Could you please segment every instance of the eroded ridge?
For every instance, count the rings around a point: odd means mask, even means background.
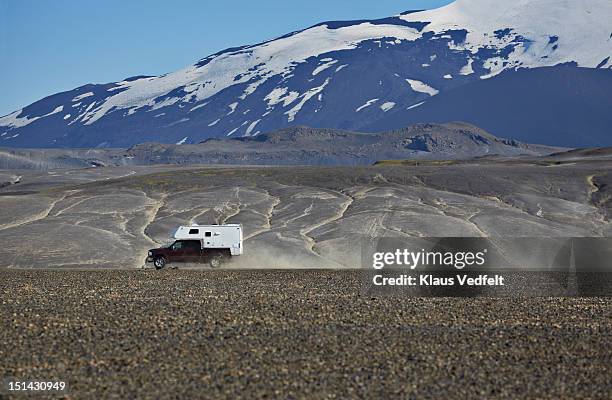
[[[354,268],[360,265],[360,237],[371,237],[527,236],[548,237],[605,236],[610,234],[608,179],[608,167],[572,164],[553,168],[526,163],[518,166],[492,165],[408,166],[350,168],[285,168],[245,167],[193,169],[175,167],[168,171],[148,174],[118,169],[114,178],[112,168],[91,172],[61,171],[22,177],[21,183],[0,189],[0,232],[2,267],[39,268],[49,267],[130,268],[142,266],[147,250],[167,242],[176,226],[190,224],[241,223],[244,228],[246,254],[229,264],[228,268]],[[41,191],[19,192],[13,189],[24,184]]]

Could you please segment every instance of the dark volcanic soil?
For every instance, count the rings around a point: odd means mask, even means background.
[[[67,379],[73,398],[345,398],[349,397],[454,398],[609,398],[612,388],[612,303],[610,299],[469,299],[373,298],[361,296],[358,271],[45,271],[0,271],[0,378],[35,379]]]

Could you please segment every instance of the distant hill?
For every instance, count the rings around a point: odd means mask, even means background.
[[[150,143],[139,144],[127,149],[97,149],[93,150],[65,149],[38,150],[34,149],[0,149],[0,169],[29,168],[33,169],[68,168],[115,165],[188,164],[317,165],[363,165],[386,159],[411,159],[432,160],[465,159],[489,155],[509,156],[550,154],[561,149],[553,147],[527,144],[515,140],[501,139],[473,125],[458,122],[445,124],[418,124],[402,129],[376,134],[366,134],[340,130],[294,127],[252,137],[240,138],[208,139],[199,144],[185,145]]]

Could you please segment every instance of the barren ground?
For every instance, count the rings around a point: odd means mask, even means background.
[[[358,271],[183,271],[28,271],[0,270],[0,376],[21,379],[67,379],[71,398],[475,398],[608,399],[612,390],[612,304],[609,299],[518,298],[514,299],[464,298],[373,298],[360,294],[361,284]]]
[[[435,236],[513,236],[540,237],[610,236],[610,161],[599,162],[586,159],[559,165],[525,161],[488,161],[452,164],[386,165],[367,167],[121,167],[32,172],[6,171],[0,175],[6,182],[19,176],[19,183],[3,186],[0,192],[0,267],[25,268],[137,268],[142,266],[147,250],[169,241],[171,232],[179,225],[197,222],[201,224],[238,222],[244,224],[246,256],[233,261],[227,268],[359,268],[359,237],[399,236],[404,237]]]
[[[578,158],[570,162],[496,161],[410,165],[398,163],[361,168],[283,167],[128,167],[48,171],[0,171],[0,277],[0,378],[67,379],[74,398],[211,398],[264,397],[329,398],[398,396],[405,398],[608,398],[612,388],[611,374],[612,307],[609,299],[516,298],[512,299],[374,298],[361,294],[359,271],[339,270],[360,267],[359,237],[408,236],[610,236],[610,163]],[[238,222],[244,224],[246,253],[222,270],[139,270],[148,249],[167,241],[173,228],[190,222],[207,223]]]

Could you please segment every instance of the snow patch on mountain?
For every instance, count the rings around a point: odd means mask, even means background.
[[[473,64],[474,61],[471,57],[470,59],[469,57],[468,62],[464,67],[462,67],[459,73],[461,75],[465,76],[470,75],[474,73]]]
[[[335,51],[354,49],[361,42],[378,38],[393,37],[402,40],[414,40],[420,37],[420,33],[414,28],[395,25],[377,25],[367,22],[331,30],[325,25],[318,26],[256,46],[237,51],[224,53],[212,58],[208,58],[199,63],[176,72],[160,76],[119,82],[116,87],[118,93],[108,98],[84,118],[91,123],[95,122],[112,110],[131,108],[138,109],[156,104],[155,99],[168,94],[172,90],[182,87],[189,95],[178,98],[173,102],[190,100],[200,101],[208,98],[231,86],[248,82],[255,78],[261,78],[243,94],[243,99],[271,76],[289,73],[297,64],[305,62],[308,58]]]
[[[321,86],[309,89],[307,92],[300,96],[301,97],[301,101],[289,111],[285,112],[286,115],[288,115],[288,122],[294,121],[296,116],[308,100],[322,92],[329,83],[331,78],[327,78]]]
[[[338,63],[338,60],[332,60],[323,64],[322,64],[316,68],[315,69],[312,73],[313,76],[315,76],[327,69]]]
[[[378,101],[380,99],[376,98],[368,101],[367,102],[356,109],[355,112],[358,112],[372,105]]]
[[[271,107],[282,102],[284,107],[285,107],[294,102],[298,98],[300,94],[294,91],[289,91],[287,87],[283,87],[279,88],[275,88],[264,98],[266,101],[268,106]]]
[[[191,108],[189,111],[190,112],[192,112],[196,110],[204,107],[210,103],[206,102],[201,104],[200,104]]]
[[[180,101],[180,99],[175,97],[171,98],[169,98],[162,100],[164,101],[156,102],[153,101],[146,104],[152,107],[147,111],[152,111],[160,109],[175,104]],[[98,115],[95,115],[95,116],[88,120],[86,124],[90,124],[94,122],[98,117],[99,119]],[[134,112],[136,110],[134,109],[130,109],[130,111]]]
[[[237,102],[235,102],[230,104],[227,106],[231,109],[230,110],[226,115],[228,115],[228,116],[234,113],[239,103]]]
[[[165,127],[170,127],[187,122],[188,120],[189,122],[189,118],[181,118],[180,120],[172,122],[172,123],[165,125]]]
[[[245,136],[250,136],[251,134],[251,133],[257,125],[261,120],[262,119],[258,119],[250,124],[247,129],[245,133]]]
[[[407,106],[407,110],[413,109],[418,107],[426,103],[424,102],[426,101],[423,101],[412,105],[408,107]]]
[[[394,108],[396,104],[395,102],[384,102],[380,107],[380,109],[384,112],[386,112]]]
[[[520,66],[538,67],[551,66],[572,61],[579,66],[594,68],[601,60],[600,55],[609,52],[610,44],[606,41],[610,32],[609,23],[612,12],[612,2],[608,0],[590,0],[586,1],[564,0],[516,0],[505,2],[485,0],[458,0],[442,8],[401,15],[401,19],[408,22],[430,21],[426,28],[428,32],[441,33],[456,29],[462,29],[468,32],[463,43],[455,43],[453,49],[458,50],[467,50],[476,55],[484,48],[503,48],[512,42],[517,44],[513,51],[506,57],[505,63],[493,67],[487,77],[495,76],[505,69]]]
[[[10,114],[0,119],[0,126],[4,126],[12,128],[18,128],[23,127],[37,120],[62,112],[64,107],[60,105],[50,112],[41,116],[37,116],[31,118],[26,115],[21,117],[22,110],[17,111]]]
[[[438,90],[432,87],[421,81],[412,79],[406,79],[413,91],[428,94],[431,96],[436,96],[439,92]]]
[[[92,92],[87,92],[73,98],[72,101],[73,102],[77,102],[85,98],[92,96],[94,96],[94,93]],[[79,102],[78,104],[80,104]]]

